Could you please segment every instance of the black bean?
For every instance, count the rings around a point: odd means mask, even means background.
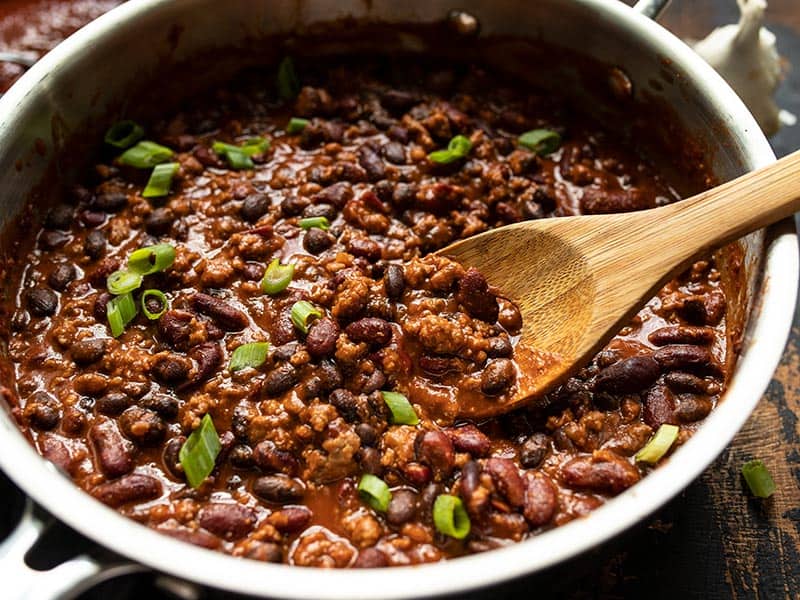
[[[659,376],[661,371],[659,363],[651,356],[633,356],[618,361],[600,371],[595,380],[595,391],[617,394],[634,393],[647,388],[654,383]]]
[[[318,204],[313,204],[308,206],[304,209],[302,214],[303,218],[308,218],[323,217],[327,219],[331,222],[335,220],[337,212],[336,208],[330,204],[326,203],[320,203]]]
[[[28,291],[26,295],[27,305],[30,312],[35,316],[41,317],[50,316],[56,312],[58,305],[58,296],[52,291],[42,287],[37,287]]]
[[[60,291],[64,291],[70,282],[71,282],[76,278],[77,274],[75,266],[70,263],[61,263],[52,270],[47,279],[48,285],[55,290]]]
[[[132,404],[132,400],[127,394],[119,392],[112,392],[102,396],[95,401],[94,407],[97,413],[109,416],[115,416],[119,415]]]
[[[243,219],[249,222],[255,222],[265,214],[266,214],[270,207],[270,203],[269,199],[265,194],[259,193],[255,193],[246,197],[243,201],[240,209],[240,213]]]
[[[540,433],[534,433],[526,439],[520,448],[519,460],[522,466],[530,469],[539,467],[547,455],[550,449],[550,439],[546,434]]]
[[[164,438],[166,431],[166,426],[163,420],[155,413],[149,410],[135,406],[132,406],[124,411],[119,418],[119,422],[120,428],[126,437],[131,440],[139,446],[155,446]]]
[[[370,147],[365,145],[360,147],[358,151],[359,157],[359,163],[366,173],[369,180],[373,181],[377,181],[385,177],[385,166],[380,156]]]
[[[485,368],[481,376],[481,389],[484,394],[491,395],[496,395],[501,393],[509,387],[514,381],[516,375],[513,364],[510,360],[501,358],[491,361]]]
[[[248,469],[252,467],[254,463],[253,458],[253,452],[249,445],[242,444],[238,444],[231,449],[228,458],[229,460],[234,467],[242,469]]]
[[[394,525],[400,525],[409,521],[414,518],[416,511],[416,501],[417,497],[416,493],[408,489],[402,489],[394,491],[386,514],[387,521]]]
[[[85,227],[90,228],[98,227],[102,225],[106,222],[107,217],[106,213],[89,210],[84,210],[79,215],[79,220]]]
[[[359,404],[355,395],[348,390],[341,388],[333,391],[329,396],[329,401],[337,410],[344,419],[349,422],[355,422],[359,420]]]
[[[97,321],[105,324],[107,321],[107,304],[112,299],[112,295],[108,291],[99,292],[95,298],[93,310],[93,315]]]
[[[42,430],[52,430],[59,422],[60,418],[60,404],[52,395],[44,391],[37,391],[27,400],[24,411],[24,415],[35,428]]]
[[[405,287],[404,270],[402,266],[397,264],[392,263],[387,266],[384,273],[384,285],[387,296],[393,300],[399,299],[403,294]]]
[[[179,458],[180,450],[187,439],[181,435],[170,439],[166,442],[162,456],[162,461],[168,473],[178,480],[185,479],[184,470]]]
[[[91,230],[85,238],[84,247],[84,252],[89,258],[96,259],[102,257],[106,250],[107,241],[104,233],[99,230]]]
[[[108,340],[101,338],[89,338],[77,342],[71,346],[70,351],[72,358],[77,365],[86,366],[100,359],[106,351]]]
[[[128,198],[126,194],[121,192],[106,192],[95,197],[91,203],[91,207],[104,212],[116,212],[127,206],[128,202]]]
[[[70,236],[60,231],[43,231],[39,238],[39,245],[42,249],[49,250],[54,250],[63,246],[70,240]]]
[[[339,328],[335,321],[326,317],[314,321],[311,326],[308,334],[306,338],[306,346],[308,351],[311,356],[318,359],[333,356],[336,350],[336,343],[339,333]]]
[[[328,232],[320,228],[315,227],[308,230],[304,235],[303,244],[304,249],[311,254],[319,254],[332,246],[336,239]]]
[[[378,261],[382,255],[382,248],[381,244],[371,239],[367,238],[355,237],[357,238],[351,238],[347,243],[347,249],[350,254],[357,257],[362,257],[371,262]]]
[[[320,378],[322,386],[322,391],[326,392],[342,386],[343,380],[342,374],[336,363],[331,360],[322,360],[316,371],[317,374]]]
[[[147,396],[140,401],[141,406],[155,412],[163,418],[169,420],[174,419],[178,414],[180,406],[179,400],[174,396],[162,393],[155,393]]]
[[[315,203],[325,203],[330,204],[339,210],[343,208],[346,203],[354,196],[353,191],[350,185],[345,182],[338,182],[318,192],[313,198]]]
[[[360,423],[355,427],[355,431],[364,446],[373,446],[377,443],[379,434],[375,427],[366,423]]]
[[[303,211],[310,203],[309,199],[304,197],[290,196],[282,201],[280,205],[281,211],[284,216],[289,217],[300,215]]]
[[[271,475],[257,478],[253,483],[252,488],[254,494],[265,501],[280,504],[284,504],[295,503],[303,498],[305,491],[304,486],[298,482],[286,476],[280,475]]]
[[[388,162],[398,165],[402,165],[406,163],[405,149],[403,145],[397,142],[389,142],[382,147],[382,153]]]
[[[382,473],[383,467],[381,463],[381,453],[376,448],[370,447],[361,447],[357,453],[357,459],[362,471],[379,477]]]
[[[253,448],[252,457],[256,465],[262,470],[266,472],[278,472],[292,477],[297,471],[299,467],[298,460],[288,451],[277,447],[273,441],[265,440],[260,442]]]
[[[160,207],[153,210],[144,220],[144,224],[147,232],[156,235],[162,235],[168,233],[175,219],[175,215],[171,209],[164,207]]]
[[[268,374],[264,381],[263,387],[264,391],[268,396],[273,397],[278,396],[289,390],[297,381],[297,373],[295,369],[291,364],[286,363],[277,367]]]
[[[73,218],[74,210],[72,206],[65,204],[61,204],[52,208],[48,213],[44,222],[44,227],[48,229],[69,230],[71,226]]]
[[[489,357],[498,358],[498,357],[507,358],[511,356],[513,349],[510,340],[505,337],[493,337],[488,340],[489,346],[486,352]]]

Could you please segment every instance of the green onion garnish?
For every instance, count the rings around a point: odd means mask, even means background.
[[[215,461],[221,449],[219,437],[210,416],[206,414],[203,418],[199,428],[191,433],[179,451],[179,459],[191,488],[198,488],[213,470],[215,465]]]
[[[175,258],[175,249],[171,244],[163,243],[145,247],[136,250],[128,257],[128,270],[143,276],[163,271],[170,267],[173,263]]]
[[[310,121],[304,118],[292,117],[287,125],[286,132],[292,134],[300,133],[309,125]]]
[[[284,100],[290,100],[296,97],[300,91],[300,83],[294,65],[293,60],[287,56],[281,62],[278,68],[277,79],[277,87],[280,98]]]
[[[107,288],[110,293],[116,295],[122,295],[133,291],[137,289],[141,286],[143,278],[142,274],[125,270],[119,270],[110,274],[107,279]]]
[[[230,371],[237,371],[249,367],[256,368],[265,363],[270,346],[269,342],[255,342],[243,344],[238,347],[233,351],[229,365]]]
[[[654,435],[650,440],[635,456],[636,462],[643,462],[651,464],[656,464],[670,449],[678,436],[679,430],[678,426],[667,424],[662,424]]]
[[[291,319],[296,328],[303,333],[308,333],[309,321],[312,318],[320,318],[324,314],[309,302],[305,301],[298,301],[291,307]]]
[[[259,154],[263,154],[270,146],[270,142],[265,137],[248,138],[241,146],[234,145],[219,141],[213,142],[212,147],[215,153],[226,158],[230,167],[237,170],[250,169],[255,167],[251,157]]]
[[[441,164],[448,164],[465,157],[471,151],[472,145],[470,139],[462,135],[457,135],[451,139],[446,150],[442,150],[431,152],[428,156],[429,160]]]
[[[392,416],[392,424],[416,425],[419,423],[419,418],[410,402],[403,394],[397,392],[381,391],[383,399],[390,411]]]
[[[177,172],[180,165],[176,162],[169,162],[156,165],[153,170],[146,186],[142,194],[144,198],[162,197],[168,195],[169,193],[173,177]]]
[[[172,150],[154,142],[145,140],[139,142],[134,146],[125,151],[118,159],[121,164],[138,168],[150,168],[162,163],[167,162],[174,154]]]
[[[169,303],[167,297],[163,292],[157,289],[147,289],[142,294],[140,300],[142,311],[149,320],[157,320],[169,309]],[[149,310],[147,303],[148,298],[155,298],[159,301],[160,310],[157,312],[153,312]]]
[[[546,129],[536,129],[521,134],[518,139],[518,144],[540,155],[544,155],[549,154],[557,150],[561,143],[561,137],[557,132]]]
[[[357,488],[361,499],[368,504],[375,510],[381,512],[386,512],[392,497],[392,495],[387,484],[381,479],[371,474],[363,474]]]
[[[324,230],[329,230],[330,224],[327,218],[323,216],[317,217],[311,217],[300,219],[299,225],[302,229],[307,230],[313,228],[318,228]]]
[[[117,337],[123,333],[127,325],[135,318],[138,309],[133,297],[129,292],[115,297],[110,300],[106,306],[107,318],[111,331],[113,337]]]
[[[759,498],[769,498],[776,490],[776,486],[772,477],[765,465],[759,460],[751,460],[743,465],[741,471],[753,495]]]
[[[270,262],[261,281],[261,287],[264,292],[271,295],[275,295],[286,289],[293,278],[294,268],[293,264],[282,265],[277,257]]]
[[[123,120],[112,125],[107,131],[104,138],[105,142],[110,145],[123,150],[128,148],[140,140],[144,135],[144,129],[132,120]]]
[[[433,510],[433,520],[436,529],[443,534],[456,539],[463,539],[469,534],[471,526],[469,517],[460,498],[456,496],[447,494],[442,494],[437,497],[434,503]]]

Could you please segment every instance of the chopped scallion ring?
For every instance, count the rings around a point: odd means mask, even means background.
[[[206,414],[203,418],[199,428],[191,433],[179,451],[179,459],[189,484],[193,488],[198,488],[211,473],[214,468],[216,459],[221,449],[219,437],[210,416]]]
[[[318,228],[323,230],[327,230],[330,228],[330,224],[327,218],[323,216],[317,217],[311,217],[300,219],[299,225],[302,229],[307,230],[313,228]]]
[[[143,276],[163,271],[172,266],[175,258],[175,249],[171,244],[162,243],[137,249],[128,257],[128,270]]]
[[[133,291],[137,289],[141,286],[143,278],[142,274],[126,270],[119,270],[110,274],[107,279],[107,288],[110,293],[116,295],[122,295]]]
[[[284,265],[280,264],[279,258],[274,258],[267,268],[261,282],[261,287],[264,292],[270,295],[275,295],[285,290],[292,280],[294,272],[294,264]]]
[[[557,132],[546,129],[536,129],[521,134],[518,139],[518,144],[540,155],[546,155],[555,152],[559,147],[561,143],[561,137]]]
[[[107,318],[111,331],[113,337],[118,337],[124,332],[125,328],[136,316],[138,309],[131,293],[127,293],[112,298],[106,305]]]
[[[279,65],[277,75],[277,87],[280,98],[284,100],[290,100],[296,97],[300,91],[300,84],[293,61],[290,56],[283,59]]]
[[[464,507],[461,499],[457,496],[446,494],[442,494],[437,497],[434,503],[432,515],[435,527],[440,533],[456,539],[463,539],[469,534],[471,527],[470,519]]]
[[[233,351],[229,365],[230,371],[234,372],[249,367],[256,368],[262,365],[266,360],[270,345],[268,342],[255,342],[243,344]]]
[[[302,132],[309,124],[310,122],[309,120],[304,118],[292,117],[287,125],[286,132],[290,134],[294,134]]]
[[[395,424],[416,425],[419,423],[419,418],[409,400],[402,393],[387,391],[382,391],[381,393],[384,401],[392,414],[391,422]]]
[[[386,512],[392,497],[391,491],[388,486],[383,480],[372,474],[364,474],[361,478],[357,489],[362,500],[368,504],[375,510],[381,512]]]
[[[313,318],[320,318],[324,314],[309,302],[305,301],[298,301],[292,306],[290,315],[293,323],[298,330],[305,334],[308,333],[309,324],[309,320]]]
[[[161,291],[157,289],[147,289],[142,294],[140,300],[142,311],[149,320],[157,320],[169,309],[169,303],[165,294]],[[148,305],[148,299],[153,298],[157,300],[159,308],[155,311],[151,311]]]
[[[168,148],[151,141],[144,140],[139,142],[134,146],[125,151],[118,159],[121,164],[137,168],[150,168],[162,163],[167,162],[173,156],[174,152]]]
[[[124,150],[141,140],[144,135],[144,129],[132,120],[124,120],[116,123],[109,128],[105,134],[104,141],[108,144],[117,148]]]
[[[650,440],[635,456],[636,462],[644,462],[650,464],[655,464],[667,453],[674,443],[678,436],[679,432],[679,427],[674,425],[666,424],[662,424],[654,435]]]
[[[173,177],[177,172],[180,164],[176,162],[169,162],[156,165],[153,170],[146,186],[141,196],[145,198],[162,197],[168,195],[171,187]]]
[[[769,498],[776,490],[776,485],[770,473],[761,460],[751,460],[743,465],[741,471],[753,495],[759,498]]]
[[[440,164],[448,164],[467,156],[473,146],[470,139],[462,135],[457,135],[451,139],[446,150],[435,151],[428,154],[428,158],[433,162]]]

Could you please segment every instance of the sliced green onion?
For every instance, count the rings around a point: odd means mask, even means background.
[[[137,306],[131,293],[127,293],[113,298],[106,305],[107,318],[111,331],[113,337],[117,337],[123,333],[126,327],[135,317],[137,313]]]
[[[279,259],[275,258],[271,262],[267,268],[261,282],[261,287],[264,292],[271,295],[275,295],[286,289],[293,278],[294,268],[293,264],[284,265],[280,264]]]
[[[759,498],[769,498],[776,490],[776,486],[772,477],[765,465],[759,460],[751,460],[743,465],[741,471],[753,495]]]
[[[168,195],[170,190],[173,177],[177,172],[180,164],[176,162],[169,162],[156,165],[153,170],[146,186],[142,194],[143,198],[162,197]]]
[[[299,225],[302,229],[307,230],[313,228],[319,228],[323,230],[328,230],[330,226],[329,220],[323,216],[313,217],[304,218],[299,221]]]
[[[381,391],[383,399],[390,411],[392,416],[392,424],[416,425],[419,423],[419,418],[410,402],[403,394],[397,392]]]
[[[135,290],[141,286],[143,278],[142,274],[125,270],[119,270],[110,274],[107,279],[107,288],[110,293],[116,295],[126,294]]]
[[[290,316],[295,327],[303,333],[308,333],[309,324],[309,320],[313,318],[319,318],[323,316],[323,313],[307,301],[298,301],[292,306]]]
[[[123,150],[128,148],[140,140],[144,135],[144,129],[132,120],[123,120],[112,125],[107,131],[104,138],[105,142],[110,145]]]
[[[540,155],[547,155],[557,150],[561,143],[561,137],[557,132],[546,129],[536,129],[521,134],[518,139],[518,144]]]
[[[128,270],[143,276],[163,271],[172,266],[175,258],[175,249],[171,244],[162,243],[137,249],[128,257]]]
[[[440,533],[456,539],[463,539],[469,534],[471,527],[470,519],[466,511],[460,498],[456,496],[447,494],[442,494],[437,497],[434,503],[432,515],[435,527]]]
[[[292,117],[289,122],[286,129],[287,133],[293,134],[301,132],[309,125],[310,121],[304,118]]]
[[[255,342],[243,344],[233,351],[229,365],[230,371],[237,371],[249,367],[256,368],[265,363],[270,346],[269,342]]]
[[[263,154],[270,146],[270,142],[265,137],[248,138],[241,146],[234,145],[219,141],[213,142],[212,147],[215,153],[226,158],[230,167],[238,170],[254,168],[254,164],[251,157],[259,154]]]
[[[375,510],[381,512],[386,512],[392,497],[391,491],[386,483],[381,479],[371,474],[364,474],[361,478],[357,489],[362,500],[368,504]]]
[[[163,292],[157,289],[147,289],[142,293],[140,301],[143,313],[150,320],[157,320],[169,309],[169,303],[167,297]],[[160,304],[161,309],[157,312],[150,311],[147,305],[148,298],[157,298]]]
[[[431,152],[428,156],[429,160],[441,164],[448,164],[465,157],[471,151],[472,145],[470,139],[462,135],[457,135],[451,139],[446,150],[442,150]]]
[[[173,156],[174,152],[168,148],[151,141],[144,140],[139,142],[134,146],[125,151],[118,159],[121,164],[138,168],[149,168],[168,161]]]
[[[651,464],[655,464],[667,453],[674,443],[678,436],[679,430],[678,426],[667,424],[662,424],[654,435],[650,440],[635,456],[636,462],[643,462]]]
[[[200,427],[191,433],[179,451],[179,458],[188,482],[192,488],[198,488],[214,469],[216,459],[221,449],[219,437],[210,416],[206,414],[202,419]]]
[[[284,100],[290,100],[296,97],[300,91],[300,84],[293,61],[290,57],[286,56],[279,65],[277,76],[277,87],[280,98]]]

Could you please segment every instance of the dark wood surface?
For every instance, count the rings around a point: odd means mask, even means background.
[[[692,485],[650,519],[625,534],[586,555],[547,572],[465,596],[470,599],[541,598],[580,600],[608,600],[622,598],[670,599],[701,598],[711,600],[800,598],[800,422],[800,315],[796,314],[792,334],[780,365],[760,405],[730,446]],[[768,26],[777,34],[780,53],[797,66],[789,73],[777,96],[781,105],[800,115],[800,0],[771,0],[768,12]],[[660,22],[683,37],[702,37],[716,25],[734,22],[738,13],[734,0],[675,0]],[[742,464],[753,457],[764,461],[776,480],[778,492],[768,501],[758,501],[749,496],[738,472]],[[800,148],[800,125],[781,131],[771,140],[778,156]],[[30,2],[45,11],[69,3],[64,0]],[[0,22],[0,48],[10,43],[3,23],[9,23],[5,14]],[[112,597],[99,590],[83,598]],[[26,12],[23,24],[37,18],[33,12]],[[154,598],[158,595],[149,588],[144,595]],[[88,5],[87,0],[71,0],[77,4]],[[105,0],[104,9],[115,1]]]

